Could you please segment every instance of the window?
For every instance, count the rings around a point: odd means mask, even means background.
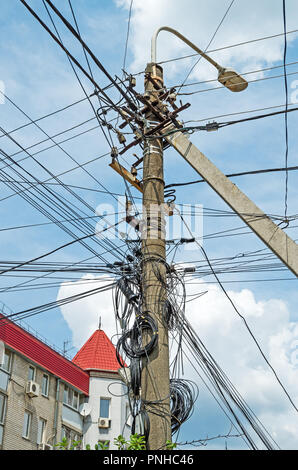
[[[69,449],[73,449],[80,450],[83,437],[81,434],[77,434],[76,432],[71,429],[67,428],[66,426],[62,426],[61,440],[66,439],[67,443],[66,448]]]
[[[35,367],[34,367],[30,365],[28,371],[28,378],[29,382],[30,380],[34,381],[35,377],[35,371],[36,371]]]
[[[111,399],[104,398],[100,398],[100,415],[98,415],[102,418],[109,418],[110,400]]]
[[[77,410],[79,406],[79,395],[76,391],[65,385],[64,388],[64,393],[63,402],[69,406]]]
[[[6,407],[6,396],[2,394],[0,394],[0,424],[4,424],[5,415]]]
[[[42,381],[42,395],[46,396],[46,397],[48,396],[49,384],[49,376],[47,374],[43,374]]]
[[[68,441],[70,438],[70,430],[64,426],[62,426],[61,439],[62,441],[65,437]]]
[[[132,416],[129,404],[127,402],[126,407],[126,425],[128,426],[132,426]]]
[[[5,350],[4,355],[4,359],[2,367],[5,371],[10,372],[11,364],[11,352],[7,350]]]
[[[72,440],[72,445],[74,448],[74,450],[81,450],[82,448],[82,444],[83,436],[79,434],[73,433]]]
[[[79,399],[78,393],[76,392],[74,392],[73,397],[73,407],[77,409],[78,409]]]
[[[31,413],[26,411],[25,410],[24,417],[23,428],[23,432],[22,436],[25,438],[29,439],[30,435],[31,419]]]
[[[45,443],[45,438],[46,424],[46,420],[42,418],[39,418],[38,424],[37,437],[37,444],[40,444]]]

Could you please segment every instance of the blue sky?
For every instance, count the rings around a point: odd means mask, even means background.
[[[187,304],[186,314],[209,349],[283,448],[297,448],[297,416],[272,378],[272,374],[261,359],[251,338],[215,284],[203,284],[216,280],[209,275],[201,279],[199,284],[188,285],[189,295],[208,290],[204,296]],[[1,79],[7,96],[33,120],[85,98],[65,55],[19,1],[2,2],[1,29]],[[297,368],[292,359],[298,337],[297,284],[289,270],[222,274],[220,278],[245,316],[271,361],[297,403]],[[118,210],[115,199],[97,190],[124,194],[125,187],[121,179],[110,167],[109,147],[101,131],[97,128],[60,145],[67,153],[47,142],[31,147],[29,153],[35,155],[22,161],[23,168],[37,179],[46,180],[49,176],[40,164],[44,166],[67,184],[93,209],[106,203],[106,212]],[[145,2],[135,0],[133,4],[125,71],[136,74],[138,92],[143,91],[143,71],[150,58],[150,39],[156,28],[164,25],[173,26],[204,50],[231,2],[215,0],[207,3],[202,1],[152,0]],[[225,173],[230,173],[285,166],[285,136],[284,115],[234,125],[212,133],[196,132],[189,138]],[[269,78],[283,73],[282,67],[247,75],[249,80],[267,79],[249,83],[247,90],[239,95],[224,89],[203,91],[218,86],[215,82],[182,87],[180,93],[197,93],[179,97],[184,102],[189,102],[192,106],[179,117],[185,121],[203,120],[202,125],[216,116],[283,105],[285,101],[284,78]],[[71,240],[67,234],[53,224],[17,229],[12,228],[25,225],[44,224],[49,220],[1,182],[1,260],[6,261],[25,261],[39,256]],[[130,1],[126,0],[110,1],[72,0],[83,38],[112,76],[122,76]],[[104,330],[113,335],[113,310],[110,292],[29,318],[27,322],[51,342],[62,347],[65,340],[72,340],[75,348],[79,347],[95,329],[100,314]],[[240,227],[240,235],[221,238],[204,238],[204,247],[211,260],[264,249],[263,243],[245,227],[237,216],[211,217],[211,210],[231,212],[224,202],[204,183],[176,188],[176,204],[202,204],[205,211],[203,219],[204,235]],[[283,32],[282,0],[246,2],[235,0],[209,49],[216,49]],[[223,65],[234,68],[243,73],[283,65],[283,36],[213,52],[212,57]],[[0,300],[17,312],[84,290],[86,286],[73,281],[71,287],[60,284],[67,279],[58,279],[56,288],[5,289],[30,279],[2,275]],[[201,391],[193,417],[184,426],[179,436],[179,441],[228,433],[229,423],[189,366],[186,372],[192,380],[197,380]],[[285,208],[285,173],[269,173],[260,175],[233,178],[234,182],[266,213],[283,216]],[[30,147],[46,138],[45,133],[54,136],[94,117],[88,101],[83,102],[38,123],[43,132],[33,124],[11,134],[23,147]],[[198,176],[173,149],[165,151],[165,179],[167,184],[197,180]],[[191,50],[168,33],[162,31],[158,39],[158,60],[163,61],[191,54]],[[197,57],[164,63],[165,84],[169,87],[183,83]],[[0,106],[1,116],[0,126],[6,131],[11,131],[29,121],[7,98]],[[44,260],[51,262],[78,262],[92,255],[81,245],[75,244]],[[289,147],[288,166],[297,165],[297,117],[294,111],[288,115]],[[201,59],[184,84],[216,79],[216,71]],[[288,216],[297,214],[297,173],[293,171],[288,174]],[[71,52],[85,65],[83,51],[57,20],[58,29]],[[191,262],[203,260],[196,246],[177,250],[175,262]],[[287,0],[287,31],[297,30],[297,2]],[[6,137],[1,137],[1,148],[15,159],[29,157]],[[287,64],[297,61],[298,33],[290,33],[288,37]],[[53,139],[59,142],[95,125],[94,120]],[[289,103],[294,106],[297,75],[288,75]],[[50,26],[50,22],[42,3],[36,0],[28,2]],[[106,77],[92,63],[92,71],[101,88],[108,84]],[[297,221],[292,220],[286,232],[294,239],[298,239]],[[56,4],[71,22],[71,14],[67,0]],[[53,186],[59,195],[77,203],[64,188]],[[91,94],[95,87],[79,72],[86,90]],[[77,209],[91,218],[96,214],[80,204]],[[208,448],[224,448],[224,440],[212,442]],[[243,445],[240,439],[230,440],[228,444],[236,448]],[[87,162],[96,158],[83,169],[70,171],[73,167]],[[123,164],[132,163],[132,153],[124,154]],[[289,74],[298,72],[297,64],[286,67]],[[234,119],[234,115],[213,119],[219,122]],[[11,178],[13,174],[1,161],[1,167]],[[115,261],[114,253],[105,255],[111,262]],[[117,101],[119,93],[111,92],[110,96]],[[235,116],[241,119],[258,113]],[[96,218],[89,220],[95,230]],[[32,287],[43,280],[28,283]],[[274,257],[269,263],[280,263]],[[107,153],[106,157],[95,159]]]

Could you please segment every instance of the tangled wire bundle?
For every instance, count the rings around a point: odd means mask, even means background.
[[[179,379],[170,379],[170,389],[171,411],[171,420],[172,434],[176,433],[181,425],[190,417],[193,411],[193,406],[198,394],[198,390],[197,386],[193,382],[185,380]]]
[[[121,348],[130,359],[137,358],[146,356],[147,357],[156,346],[158,339],[158,327],[154,319],[149,315],[144,316],[138,316],[135,321],[133,327],[124,333],[118,341],[116,349],[117,358],[120,357],[120,350]],[[145,345],[143,345],[143,332],[147,332],[150,338],[149,342]],[[123,367],[123,361],[121,358],[119,364]]]

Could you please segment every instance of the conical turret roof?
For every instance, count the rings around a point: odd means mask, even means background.
[[[103,330],[99,329],[98,328],[86,342],[71,361],[84,370],[91,370],[112,371],[116,372],[120,367],[116,357],[116,350],[114,346]]]

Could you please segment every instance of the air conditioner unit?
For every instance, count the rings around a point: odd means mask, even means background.
[[[98,427],[101,428],[109,428],[110,426],[110,419],[106,418],[99,418],[98,423]]]
[[[43,443],[39,445],[39,450],[53,450],[53,447],[49,444]]]
[[[31,380],[27,382],[26,389],[26,393],[31,397],[35,397],[39,396],[39,392],[40,386],[35,382]]]

